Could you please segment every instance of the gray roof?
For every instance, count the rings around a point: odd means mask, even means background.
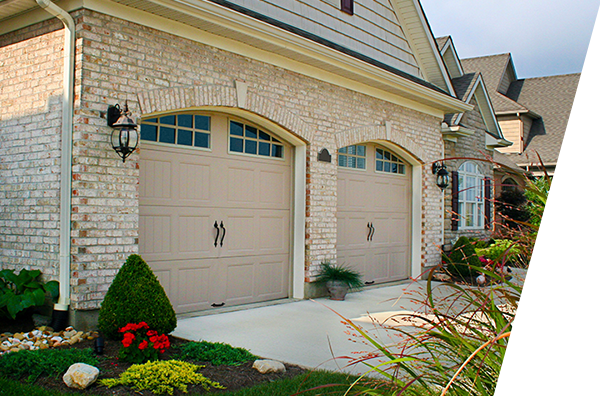
[[[506,71],[513,66],[510,53],[461,60],[464,70],[472,73],[478,71],[484,76],[492,103],[497,115],[509,113],[528,113],[533,120],[530,132],[524,144],[524,153],[506,153],[497,158],[507,156],[506,160],[512,164],[519,164],[523,165],[538,164],[539,160],[536,153],[540,154],[543,162],[550,164],[555,164],[558,158],[578,84],[580,74],[573,74],[514,80],[505,95],[498,92],[498,88]]]
[[[460,77],[454,78],[451,81],[458,99],[466,102],[469,95],[473,89],[478,77],[479,77],[480,73],[469,73]],[[444,121],[447,125],[455,125],[457,119],[460,115],[460,113],[453,114],[446,114]]]
[[[522,154],[508,154],[519,164],[539,162],[535,153],[539,153],[543,161],[551,164],[557,161],[580,77],[579,73],[573,74],[516,80],[511,85],[507,93],[509,97],[521,104],[531,111],[543,117],[534,120],[528,138],[524,143],[525,149]]]
[[[489,96],[496,113],[513,112],[526,112],[527,108],[509,98],[497,91],[507,67],[512,66],[511,54],[503,54],[487,56],[475,58],[471,58],[460,60],[465,72],[480,72],[484,77]]]
[[[444,37],[439,37],[435,38],[437,46],[439,50],[443,50],[442,49],[450,38],[450,36],[442,36]]]

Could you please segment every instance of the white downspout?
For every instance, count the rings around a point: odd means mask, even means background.
[[[68,311],[70,303],[70,267],[71,195],[73,127],[73,111],[75,56],[75,22],[69,13],[48,0],[36,0],[38,4],[46,11],[61,20],[65,27],[64,57],[62,110],[61,157],[60,206],[59,251],[59,288],[60,294],[58,302],[53,309],[60,311]]]

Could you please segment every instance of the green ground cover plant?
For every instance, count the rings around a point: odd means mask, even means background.
[[[194,360],[208,362],[214,365],[239,365],[248,361],[256,360],[258,358],[243,348],[232,347],[230,344],[202,341],[198,342],[189,342],[182,345],[178,348],[179,350],[178,358],[184,360]]]
[[[29,308],[42,306],[45,303],[46,295],[49,295],[54,302],[59,296],[59,283],[55,281],[44,282],[39,279],[42,271],[22,269],[17,275],[14,270],[5,269],[0,271],[0,317],[16,319],[16,315]]]
[[[174,360],[167,361],[153,361],[138,365],[133,365],[117,378],[107,379],[100,379],[100,383],[110,388],[120,385],[128,386],[133,388],[138,391],[148,390],[156,394],[167,394],[172,395],[176,388],[186,393],[188,384],[201,384],[204,389],[208,392],[211,388],[224,389],[219,383],[212,381],[205,377],[197,371],[203,367],[191,363]]]
[[[75,363],[84,363],[92,365],[97,365],[98,361],[92,350],[89,348],[85,349],[54,349],[26,350],[4,354],[0,358],[0,375],[17,379],[25,378],[28,382],[32,382],[41,376],[59,376],[65,373],[70,366]]]
[[[548,220],[544,225],[522,224],[520,244],[521,256],[527,270],[519,269],[509,281],[494,271],[477,269],[493,280],[490,287],[472,287],[450,284],[439,286],[429,279],[424,296],[426,302],[422,308],[409,317],[421,319],[414,332],[400,326],[380,326],[393,342],[385,343],[351,321],[346,321],[361,337],[372,345],[374,352],[355,360],[355,364],[368,364],[371,370],[385,377],[393,389],[369,389],[368,395],[504,395],[525,396],[600,395],[600,235],[595,231],[577,232],[556,196],[558,192],[531,182],[527,187],[529,196],[535,196],[536,216]],[[447,288],[443,298],[436,294],[437,287]]]

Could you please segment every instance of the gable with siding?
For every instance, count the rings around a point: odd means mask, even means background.
[[[422,78],[422,74],[392,5],[389,0],[354,0],[354,14],[350,15],[340,10],[340,0],[238,0],[233,2],[215,1],[220,4],[232,3],[285,24],[292,26],[387,65],[414,76]]]

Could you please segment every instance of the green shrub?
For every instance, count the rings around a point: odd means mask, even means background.
[[[179,347],[181,359],[209,362],[214,365],[239,365],[248,361],[255,360],[256,356],[252,355],[247,349],[232,347],[233,346],[223,343],[215,343],[204,341],[198,342],[189,342]]]
[[[342,265],[333,265],[328,262],[323,262],[316,277],[316,283],[326,283],[330,281],[340,281],[346,283],[351,289],[358,289],[363,288],[364,284],[360,273]]]
[[[41,276],[41,271],[37,270],[30,270],[22,269],[18,275],[12,270],[5,269],[0,272],[0,316],[9,317],[15,319],[16,315],[27,308],[41,306],[45,303],[46,294],[50,295],[52,299],[56,301],[59,293],[59,283],[55,281],[44,282],[37,279]]]
[[[196,371],[202,367],[190,363],[174,360],[167,361],[154,361],[139,365],[133,365],[119,376],[117,379],[101,379],[99,383],[110,388],[119,385],[130,386],[139,391],[148,390],[156,394],[162,394],[166,393],[172,395],[175,388],[187,394],[187,384],[201,384],[206,391],[209,391],[211,387],[219,389],[226,389],[218,383],[208,379]]]
[[[514,241],[506,239],[497,239],[494,243],[487,247],[479,249],[477,247],[475,250],[478,256],[483,256],[488,259],[496,262],[503,263],[511,263],[517,260],[518,256],[521,252],[521,250],[517,244]]]
[[[150,328],[161,334],[167,334],[173,331],[177,324],[174,310],[164,290],[149,267],[139,255],[131,255],[120,269],[112,283],[104,299],[100,310],[98,323],[100,331],[109,339],[119,339],[121,335],[118,330],[130,323],[146,322]]]
[[[449,256],[443,256],[445,262],[446,260],[448,270],[452,275],[461,277],[463,278],[475,276],[478,272],[472,267],[481,267],[481,262],[475,251],[475,247],[472,241],[468,238],[464,236],[459,238],[453,246],[452,250]]]
[[[34,350],[25,350],[17,352],[11,352],[0,356],[0,374],[18,379],[25,378],[31,382],[35,381],[39,376],[58,376],[66,372],[71,365],[75,363],[85,363],[91,365],[98,365],[98,361],[95,356],[91,348],[85,349],[56,349]]]

